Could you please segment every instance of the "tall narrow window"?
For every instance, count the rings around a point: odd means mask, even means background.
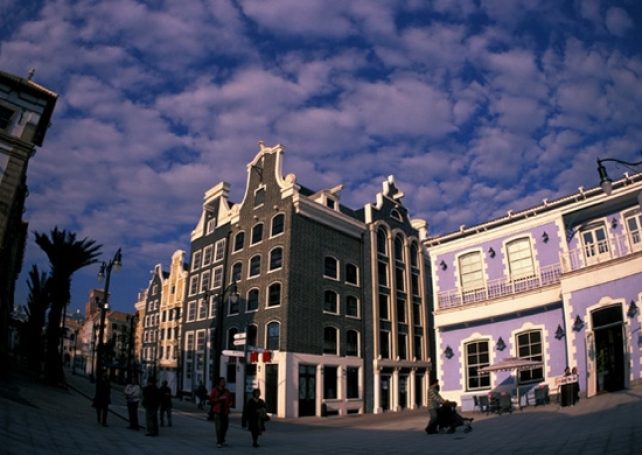
[[[265,201],[265,196],[266,192],[265,187],[260,187],[255,191],[254,196],[254,207],[257,207],[263,205]]]
[[[210,271],[206,271],[202,273],[201,277],[201,281],[200,292],[204,292],[208,290],[210,286]]]
[[[323,399],[337,399],[337,384],[338,380],[337,375],[338,370],[336,366],[324,366],[323,371]]]
[[[325,312],[336,313],[338,312],[338,294],[333,291],[328,290],[324,292],[324,308],[323,306]]]
[[[354,317],[358,318],[360,315],[359,301],[355,296],[349,295],[346,298],[346,316]]]
[[[198,251],[194,252],[192,258],[191,271],[196,270],[201,266],[202,256],[202,251]]]
[[[222,260],[224,256],[225,250],[225,239],[220,239],[215,243],[214,252],[214,262],[217,262]]]
[[[532,255],[530,239],[526,237],[514,240],[506,244],[506,249],[508,257],[511,279],[515,280],[523,278],[532,277],[535,273]]]
[[[461,285],[462,289],[464,292],[482,288],[484,287],[484,281],[482,267],[481,253],[477,251],[465,254],[459,257],[459,269]]]
[[[489,365],[489,342],[485,340],[467,343],[465,346],[466,358],[466,382],[467,390],[476,390],[490,387],[490,375],[480,373],[480,369]]]
[[[253,324],[249,324],[247,327],[246,332],[246,343],[248,346],[257,347],[257,339],[258,329],[257,325]]]
[[[359,356],[359,333],[354,330],[348,330],[346,333],[346,350],[345,354],[348,356]]]
[[[210,245],[206,247],[205,247],[203,251],[202,264],[203,268],[209,265],[212,259],[212,246]]]
[[[285,218],[284,214],[278,214],[273,217],[271,225],[271,236],[273,237],[284,232],[284,222]]]
[[[539,361],[543,361],[542,352],[542,334],[541,330],[533,330],[516,335],[518,358]],[[521,383],[538,382],[543,380],[543,367],[518,372],[520,376],[519,381]]]
[[[334,257],[326,256],[324,260],[324,277],[329,278],[338,279],[338,261]]]
[[[263,237],[263,223],[257,223],[252,229],[252,233],[251,244],[253,245],[258,243],[262,241]]]
[[[324,342],[323,353],[337,355],[337,329],[333,327],[324,327]]]
[[[397,337],[397,345],[398,343],[397,349],[397,353],[400,359],[407,359],[407,334],[399,333]]]
[[[396,237],[395,235],[394,246],[394,250],[395,260],[400,262],[404,262],[404,241],[402,236],[401,235],[397,235]]]
[[[215,289],[221,287],[223,283],[223,270],[222,265],[218,267],[214,268],[213,272],[212,287],[213,288]]]
[[[282,247],[275,247],[270,253],[270,257],[269,270],[271,271],[279,269],[282,267],[282,261],[283,251]]]
[[[347,367],[346,372],[346,381],[347,383],[346,398],[351,399],[357,399],[360,397],[359,392],[359,367]]]
[[[248,292],[247,301],[247,311],[254,311],[258,310],[259,306],[259,298],[260,294],[258,289],[252,289]]]
[[[626,225],[629,238],[630,245],[631,251],[637,251],[642,249],[642,214],[638,213],[630,215],[626,219]]]
[[[278,322],[270,322],[267,326],[267,331],[266,329],[267,336],[266,345],[266,349],[271,350],[279,350],[280,338],[280,326]]]
[[[581,235],[585,258],[587,265],[598,263],[610,258],[609,246],[606,234],[606,230],[603,224],[595,224],[597,225],[592,225],[582,230]]]
[[[389,320],[390,316],[389,302],[389,298],[388,295],[384,294],[379,294],[379,315],[380,319]]]
[[[387,256],[387,238],[385,230],[383,228],[379,228],[377,231],[377,252],[382,255]]]
[[[270,307],[279,306],[281,302],[281,287],[280,283],[274,283],[268,287],[268,299],[267,306]]]
[[[418,267],[418,248],[416,243],[412,242],[410,246],[410,262],[412,267]]]
[[[248,276],[250,278],[258,276],[260,273],[261,256],[259,255],[255,255],[257,256],[253,256],[250,260]]]
[[[347,263],[345,267],[345,279],[346,283],[354,285],[358,285],[359,283],[358,269],[357,266],[351,263]]]
[[[234,282],[238,282],[241,280],[242,276],[242,264],[241,262],[237,262],[232,266],[231,281]]]
[[[242,250],[244,246],[244,242],[245,234],[243,231],[236,233],[234,240],[234,252],[236,252]]]
[[[390,358],[390,332],[386,331],[380,331],[380,356],[383,358]]]

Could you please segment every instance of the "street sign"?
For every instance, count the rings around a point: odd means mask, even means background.
[[[234,339],[233,341],[233,345],[236,346],[244,346],[246,344],[246,340],[244,339]]]
[[[237,333],[233,335],[234,340],[245,340],[246,338],[246,333],[244,332],[242,333]]]
[[[222,355],[230,357],[244,357],[244,355],[243,351],[226,350],[222,350]]]

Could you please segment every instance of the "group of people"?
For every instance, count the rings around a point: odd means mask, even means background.
[[[125,386],[124,393],[127,405],[129,420],[129,429],[138,431],[140,427],[138,419],[139,403],[143,406],[145,412],[146,436],[159,436],[159,410],[160,412],[160,426],[172,426],[172,393],[167,381],[163,381],[159,389],[154,377],[150,377],[146,385],[141,389],[135,377]],[[197,396],[199,397],[198,407],[203,410],[205,401],[209,401],[210,407],[210,413],[214,421],[218,449],[227,446],[226,441],[227,432],[229,427],[229,416],[233,403],[232,393],[227,389],[225,379],[221,377],[209,395],[203,393],[204,387],[199,387]],[[258,438],[265,430],[265,422],[269,419],[265,401],[261,398],[260,389],[254,389],[243,410],[242,417],[242,426],[250,431],[254,448],[259,447]],[[98,423],[107,426],[108,407],[111,402],[111,387],[107,374],[100,374],[97,380],[96,394],[91,404],[96,408]]]
[[[579,379],[576,366],[571,369],[567,366],[564,372],[564,383],[560,387],[558,394],[560,398],[560,406],[574,406],[579,400],[579,394],[580,390],[579,383]]]

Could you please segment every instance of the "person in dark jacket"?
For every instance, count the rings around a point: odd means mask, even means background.
[[[147,431],[145,436],[158,436],[159,433],[158,428],[158,410],[160,403],[160,393],[154,377],[150,377],[147,384],[143,389],[143,400],[142,404],[145,409]]]
[[[245,405],[242,416],[242,426],[250,431],[252,438],[253,447],[259,447],[258,442],[258,438],[265,430],[265,421],[269,419],[266,409],[266,403],[260,397],[260,389],[253,389],[252,396]]]
[[[93,400],[93,405],[96,410],[98,423],[107,426],[107,420],[108,408],[111,401],[111,389],[109,379],[106,373],[102,373],[98,375],[95,396]]]
[[[160,422],[161,426],[164,426],[165,416],[167,417],[167,422],[169,427],[173,426],[172,425],[172,393],[170,388],[166,380],[162,382],[162,384],[159,390],[160,394]]]

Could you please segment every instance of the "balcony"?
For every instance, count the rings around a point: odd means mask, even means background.
[[[635,230],[623,235],[617,236],[612,236],[612,238],[596,242],[587,243],[583,246],[561,255],[562,273],[568,273],[599,264],[603,264],[612,260],[625,257],[640,251],[642,251],[642,234],[640,230]]]
[[[560,264],[553,264],[537,270],[535,274],[530,276],[512,280],[508,278],[502,278],[489,281],[485,287],[463,292],[459,289],[454,289],[438,293],[438,309],[445,309],[459,307],[518,294],[559,283],[561,273]]]

